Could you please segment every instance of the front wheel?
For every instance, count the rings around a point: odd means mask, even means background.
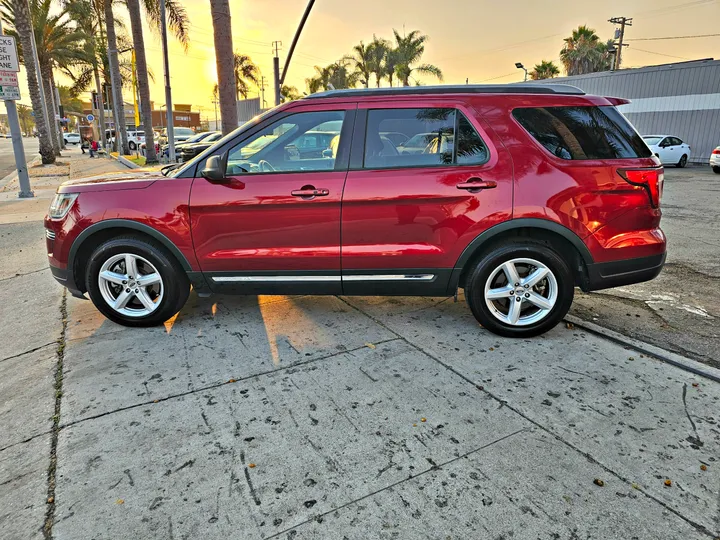
[[[114,239],[100,245],[91,255],[86,271],[86,286],[91,299],[99,311],[112,321],[125,326],[136,327],[154,326],[162,323],[179,311],[186,301],[189,294],[189,279],[176,260],[159,245],[149,240],[128,236]]]
[[[687,155],[684,154],[680,159],[676,166],[679,168],[683,168],[686,166],[688,158]]]
[[[465,287],[466,298],[474,315],[480,324],[492,332],[502,336],[523,338],[539,335],[553,328],[567,313],[572,303],[574,294],[574,279],[568,264],[553,250],[543,244],[521,241],[515,244],[496,248],[485,255],[468,275]]]

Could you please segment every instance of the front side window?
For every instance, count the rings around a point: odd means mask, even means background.
[[[620,112],[612,106],[581,106],[573,107],[520,108],[512,111],[513,116],[541,145],[558,158],[569,160],[615,159],[650,157],[651,153],[643,140]]]
[[[487,148],[473,126],[461,112],[451,108],[424,108],[422,109],[381,109],[368,111],[365,145],[364,168],[371,169],[481,164],[487,161],[489,156]]]
[[[334,169],[345,111],[324,111],[296,113],[276,121],[234,147],[228,152],[227,171],[228,176],[279,171],[284,172],[329,171]]]

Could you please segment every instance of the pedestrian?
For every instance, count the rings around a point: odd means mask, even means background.
[[[90,144],[90,158],[93,158],[97,152],[99,147],[97,141],[93,140],[92,140]]]
[[[85,149],[88,148],[88,141],[87,137],[83,137],[81,144],[81,148],[82,154],[86,154]]]

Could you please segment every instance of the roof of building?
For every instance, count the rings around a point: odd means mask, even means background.
[[[311,99],[337,97],[395,96],[433,94],[485,94],[489,93],[498,94],[556,94],[585,95],[583,91],[574,86],[561,84],[546,84],[540,85],[533,83],[521,83],[519,84],[491,85],[446,85],[403,87],[391,87],[331,90],[312,94],[303,99]]]

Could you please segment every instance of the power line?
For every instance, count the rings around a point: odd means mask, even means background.
[[[691,35],[681,36],[653,37],[649,38],[636,38],[625,40],[628,41],[649,41],[664,40],[687,39],[703,38],[714,37],[720,37],[720,33],[716,33],[714,34]]]
[[[486,82],[503,78],[508,77],[512,75],[517,75],[517,72],[515,71],[507,74],[494,77],[482,80],[479,82]]]
[[[636,18],[641,16],[645,19],[657,16],[669,12],[673,12],[679,10],[689,9],[693,7],[714,3],[717,0],[698,0],[694,1],[681,4],[647,11],[633,14]]]
[[[676,59],[687,60],[692,60],[689,58],[683,57],[665,54],[664,53],[660,53],[637,48],[633,47],[635,48],[630,49],[633,51],[637,51],[665,57]]]

